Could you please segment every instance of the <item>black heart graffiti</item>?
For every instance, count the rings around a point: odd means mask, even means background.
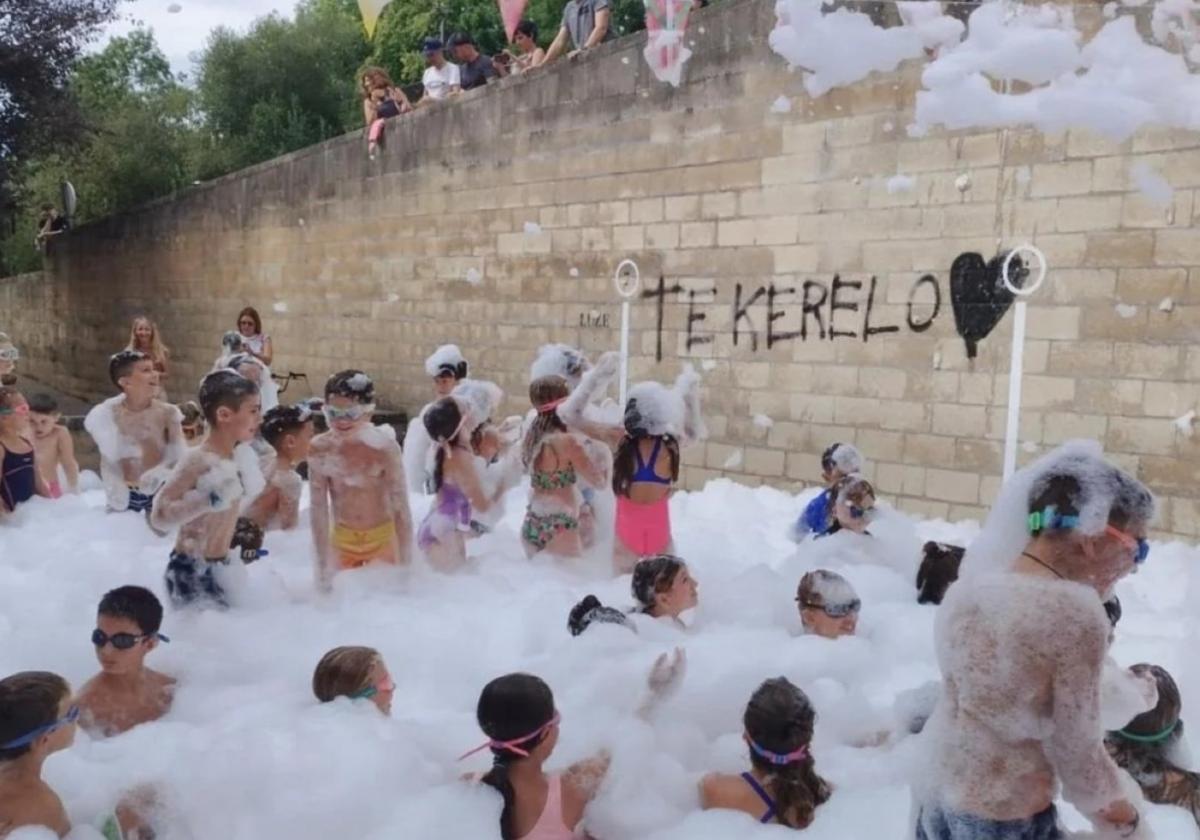
[[[951,300],[957,331],[964,341],[968,358],[976,358],[978,342],[986,338],[1000,321],[1014,300],[1014,294],[1005,284],[1002,277],[1003,264],[1009,252],[1001,252],[986,263],[980,254],[971,252],[959,255],[952,265],[950,275]],[[1013,285],[1021,289],[1030,271],[1019,256],[1014,256],[1009,264],[1008,275]]]

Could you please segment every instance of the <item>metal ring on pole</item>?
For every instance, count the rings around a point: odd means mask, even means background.
[[[1027,243],[1017,246],[1008,253],[1002,265],[1002,279],[1007,289],[1015,295],[1026,297],[1036,292],[1044,282],[1047,272],[1047,264],[1043,253],[1034,245]],[[1011,281],[1009,275],[1009,267],[1014,256],[1023,252],[1027,253],[1037,258],[1039,268],[1036,281],[1030,286],[1016,287]]]
[[[614,275],[614,283],[617,293],[622,297],[628,300],[636,296],[640,290],[641,285],[640,278],[640,271],[636,263],[630,259],[626,259],[619,264]]]

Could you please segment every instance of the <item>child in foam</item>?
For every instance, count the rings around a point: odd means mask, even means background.
[[[618,354],[608,353],[584,376],[580,385],[559,408],[559,414],[569,427],[577,428],[595,439],[618,439],[614,460],[612,484],[617,503],[615,529],[614,565],[619,574],[629,571],[638,558],[673,551],[668,500],[678,482],[680,459],[679,446],[706,436],[699,402],[699,375],[688,365],[671,388],[652,382],[639,383],[630,388],[624,411],[623,427],[604,427],[585,418],[584,409],[594,396],[604,390],[617,370]]]
[[[358,646],[341,646],[328,651],[317,665],[312,678],[313,693],[320,702],[327,703],[342,697],[355,701],[368,700],[384,715],[390,715],[396,686],[379,652],[373,648]]]
[[[861,602],[852,585],[842,576],[834,572],[821,569],[806,573],[800,581],[796,598],[803,628],[806,633],[829,639],[855,635]]]
[[[701,804],[704,809],[726,809],[744,812],[763,824],[778,824],[797,829],[804,829],[813,821],[816,808],[828,800],[831,794],[831,786],[817,774],[811,750],[816,714],[807,696],[783,676],[763,682],[752,696],[743,715],[744,739],[748,745],[751,770],[738,775],[712,774],[705,776],[700,785]]]
[[[637,624],[629,619],[631,615],[644,615],[656,619],[663,619],[679,628],[685,628],[680,615],[698,606],[698,584],[683,559],[667,554],[642,559],[636,564],[631,577],[631,590],[636,606],[628,613],[605,606],[593,595],[588,595],[572,609],[568,621],[568,630],[577,637],[593,623],[619,624],[636,631]]]
[[[263,438],[273,448],[273,453],[262,460],[266,487],[243,511],[245,517],[263,530],[272,529],[290,530],[297,527],[299,520],[299,506],[303,482],[296,468],[307,459],[314,434],[313,414],[304,406],[278,406],[264,414],[260,431]]]
[[[413,535],[401,450],[392,431],[371,425],[375,394],[374,383],[363,371],[345,370],[330,377],[324,388],[324,411],[330,430],[313,438],[310,449],[311,526],[317,557],[316,574],[318,586],[327,590],[336,571],[358,568],[374,562],[408,565]]]
[[[51,754],[68,748],[73,742],[79,711],[72,703],[70,685],[58,675],[45,672],[21,672],[0,680],[0,837],[4,837],[24,826],[44,826],[60,837],[65,837],[71,830],[71,824],[62,802],[55,792],[42,778],[42,766]]]
[[[424,406],[419,414],[411,420],[405,434],[403,448],[404,464],[410,492],[432,494],[432,459],[433,445],[424,425],[423,416],[432,403]],[[449,396],[456,386],[468,376],[469,366],[458,346],[452,343],[438,347],[425,361],[425,372],[430,377],[435,400]]]
[[[164,531],[177,527],[179,531],[165,574],[166,587],[174,606],[212,603],[219,606],[229,606],[228,590],[238,567],[231,562],[230,551],[238,526],[239,501],[261,493],[264,483],[256,455],[248,444],[255,438],[260,422],[260,406],[257,386],[230,369],[209,373],[200,385],[199,402],[212,431],[203,445],[188,450],[155,499],[150,520],[152,526]],[[252,557],[243,551],[240,559],[248,563]]]
[[[0,386],[0,521],[14,512],[17,506],[36,496],[51,497],[50,489],[40,473],[35,446],[31,439],[28,403],[18,391],[8,386]]]
[[[826,488],[809,503],[793,527],[792,532],[793,539],[798,541],[811,534],[818,536],[828,533],[834,522],[835,488],[840,481],[850,475],[862,472],[864,464],[863,458],[856,448],[847,443],[835,443],[826,449],[822,455],[822,479]]]
[[[185,442],[188,447],[200,446],[204,441],[207,429],[203,414],[198,404],[194,401],[188,401],[178,406],[181,413],[181,428]]]
[[[78,487],[79,466],[75,456],[73,440],[68,429],[60,424],[61,414],[54,398],[46,393],[33,394],[29,402],[31,423],[39,473],[46,482],[52,498],[59,498],[64,494],[59,477],[60,465],[66,479],[68,492],[75,493]]]
[[[462,759],[489,748],[492,754],[492,768],[477,780],[499,792],[504,800],[499,822],[502,840],[568,840],[585,835],[581,828],[586,819],[586,809],[598,792],[610,765],[607,753],[577,763],[558,773],[548,774],[544,768],[557,745],[561,718],[549,685],[534,675],[514,672],[493,680],[484,687],[477,704],[477,720],[489,740],[464,755]],[[671,657],[663,653],[654,663],[647,680],[649,693],[638,709],[639,716],[648,717],[656,705],[678,687],[686,671],[686,658],[678,648]]]
[[[139,586],[124,586],[107,593],[100,602],[92,640],[102,671],[84,685],[77,698],[81,713],[81,725],[94,736],[115,736],[142,724],[159,719],[166,714],[172,703],[176,680],[145,666],[145,658],[162,642],[169,641],[160,633],[164,609],[155,594]]]
[[[268,367],[252,354],[247,352],[233,355],[227,359],[225,366],[235,371],[256,384],[259,388],[264,413],[278,406],[278,386],[275,382]]]
[[[522,462],[531,477],[530,499],[521,534],[528,555],[544,552],[558,556],[571,557],[580,555],[583,547],[580,532],[580,518],[583,501],[579,486],[580,481],[594,485],[602,481],[602,474],[584,448],[581,438],[570,431],[557,412],[570,393],[567,381],[559,375],[548,375],[535,380],[530,385],[530,400],[537,413],[535,418],[528,426],[522,448]]]
[[[1189,759],[1184,744],[1184,724],[1181,718],[1182,700],[1178,685],[1166,670],[1156,665],[1138,664],[1129,669],[1136,675],[1149,677],[1156,682],[1158,698],[1155,707],[1135,718],[1119,730],[1108,732],[1105,741],[1106,749],[1115,762],[1137,782],[1147,800],[1157,804],[1174,805],[1188,810],[1200,827],[1200,774],[1180,767]]]
[[[110,358],[109,371],[111,381],[122,393],[93,408],[85,418],[84,426],[96,442],[101,454],[101,473],[110,510],[144,512],[150,509],[155,494],[184,452],[180,411],[155,397],[158,390],[158,374],[151,359],[140,352],[125,350]]]
[[[843,531],[849,531],[860,535],[871,536],[868,528],[874,516],[876,499],[873,486],[860,475],[852,474],[841,478],[829,491],[830,505],[830,523],[823,532],[814,535],[818,538],[827,536]]]
[[[427,407],[423,414],[425,429],[436,446],[432,479],[436,495],[434,502],[418,531],[418,545],[433,566],[446,572],[460,568],[466,561],[466,537],[471,534],[476,517],[488,513],[513,481],[488,482],[481,460],[471,448],[472,427],[478,419],[468,401],[456,396],[448,396]],[[520,475],[519,470],[509,468],[515,479]]]
[[[1061,838],[1054,802],[1058,791],[1097,826],[1127,837],[1136,834],[1140,817],[1102,740],[1099,696],[1111,628],[1101,603],[1119,579],[1132,572],[1147,555],[1146,530],[1154,514],[1154,499],[1144,486],[1104,460],[1096,444],[1075,443],[1059,448],[1010,479],[963,563],[963,573],[938,610],[935,634],[943,678],[941,696],[925,731],[930,745],[928,764],[915,787],[918,805],[917,840],[953,840],[986,836]]]

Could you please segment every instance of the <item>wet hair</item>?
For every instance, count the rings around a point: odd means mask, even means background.
[[[532,40],[536,42],[538,34],[538,27],[536,23],[529,19],[523,19],[518,24],[515,31],[530,38]]]
[[[541,411],[542,407],[566,398],[570,392],[567,381],[562,376],[548,375],[532,381],[529,388],[530,402],[539,411],[526,433],[522,448],[522,460],[526,468],[530,468],[540,448],[541,442],[547,434],[566,431],[567,427],[555,411]]]
[[[238,314],[237,322],[240,328],[240,323],[243,318],[248,316],[253,320],[255,327],[255,334],[262,334],[262,323],[260,315],[254,307],[247,306]]]
[[[118,618],[129,619],[137,625],[143,635],[154,635],[161,629],[163,614],[163,606],[157,597],[149,590],[141,586],[127,585],[107,592],[100,601],[97,614]]]
[[[348,368],[329,377],[325,384],[324,395],[326,401],[335,396],[339,396],[351,399],[363,405],[375,402],[375,389],[373,381],[362,371]]]
[[[930,541],[923,545],[923,558],[917,574],[918,604],[940,604],[949,588],[957,579],[965,551],[962,547]]]
[[[1028,514],[1041,513],[1052,506],[1057,515],[1080,517],[1082,526],[1107,524],[1122,530],[1138,525],[1148,524],[1154,514],[1154,498],[1143,484],[1116,467],[1094,456],[1086,457],[1080,455],[1065,457],[1035,479],[1030,489]],[[1041,532],[1050,535],[1061,532],[1051,527]]]
[[[450,397],[445,397],[430,406],[423,414],[423,424],[430,438],[436,443],[453,443],[463,424],[463,412],[457,401]],[[443,446],[436,446],[433,480],[435,491],[440,490],[443,484],[444,465],[446,453]]]
[[[621,440],[614,457],[612,486],[615,494],[627,497],[637,468],[637,460],[640,442],[648,437],[647,435],[629,433]],[[660,437],[670,462],[670,475],[672,483],[678,481],[681,460],[678,440],[673,436],[668,435]]]
[[[338,697],[350,697],[368,686],[372,667],[382,659],[378,651],[370,647],[356,646],[341,646],[328,651],[321,659],[315,669],[312,680],[313,693],[321,703],[331,702]]]
[[[120,388],[120,379],[131,374],[134,367],[140,362],[150,360],[149,355],[133,350],[123,350],[110,357],[109,368],[110,379],[113,385]]]
[[[850,474],[838,481],[833,487],[833,498],[834,504],[844,501],[860,505],[868,496],[874,499],[876,495],[873,485],[859,474]]]
[[[823,473],[828,475],[837,470],[847,474],[862,471],[862,457],[856,448],[846,443],[839,442],[831,445],[822,452],[821,461]]]
[[[469,365],[465,360],[457,363],[444,362],[438,366],[433,378],[439,378],[449,376],[453,378],[457,381],[461,381],[467,377],[469,370]]]
[[[218,409],[224,407],[238,412],[246,399],[259,393],[258,385],[235,371],[223,369],[209,374],[202,379],[198,395],[199,404],[206,420],[215,427]]]
[[[1123,609],[1119,597],[1115,595],[1102,603],[1111,626],[1114,630],[1121,619],[1123,614]]]
[[[38,729],[52,724],[59,719],[59,709],[64,699],[70,695],[70,685],[61,677],[50,672],[28,671],[17,673],[0,680],[0,744],[12,742]],[[16,760],[33,750],[32,743],[23,746],[0,750],[0,763]]]
[[[572,636],[579,636],[590,626],[594,623],[604,623],[621,625],[629,627],[630,625],[625,613],[615,608],[604,606],[595,595],[589,594],[571,609],[568,619],[568,629]]]
[[[848,605],[853,602],[861,602],[851,583],[843,576],[835,572],[823,569],[818,569],[805,573],[798,584],[796,599],[802,608],[822,608],[826,606],[839,606]]]
[[[1151,744],[1136,742],[1137,746],[1147,750],[1163,751],[1166,747],[1182,738],[1184,725],[1181,719],[1182,709],[1182,699],[1180,689],[1170,673],[1160,666],[1144,663],[1140,663],[1132,666],[1129,670],[1138,676],[1149,675],[1156,681],[1158,692],[1158,700],[1154,708],[1136,717],[1119,732],[1123,734],[1144,737],[1152,737],[1170,730],[1170,734],[1160,742]]]
[[[533,675],[522,673],[513,673],[492,680],[482,690],[477,707],[477,718],[480,728],[492,741],[510,741],[530,735],[545,726],[555,715],[555,704],[551,689],[544,681]],[[503,798],[504,804],[500,819],[501,837],[505,840],[513,840],[517,837],[514,825],[516,794],[509,778],[509,764],[522,757],[508,749],[492,748],[493,766],[482,778],[482,782],[496,789]],[[530,751],[543,741],[547,735],[545,731],[516,745],[526,752]]]
[[[178,406],[182,416],[182,425],[189,426],[199,422],[203,425],[204,421],[204,417],[199,405],[194,401],[187,401]]]
[[[814,732],[815,712],[807,696],[783,676],[763,682],[752,696],[744,713],[743,722],[747,736],[762,749],[785,756],[803,747],[810,748]],[[815,772],[815,763],[811,753],[799,760],[782,765],[772,763],[751,749],[750,758],[752,766],[764,775],[765,785],[774,796],[777,822],[796,829],[806,828],[813,820],[816,807],[828,800],[831,794],[830,786]]]
[[[0,386],[0,408],[5,408],[9,407],[16,397],[22,396],[19,390],[14,387],[8,386]]]
[[[311,422],[312,416],[308,411],[297,406],[286,406],[280,405],[271,409],[264,414],[260,429],[260,433],[267,442],[274,447],[280,443],[286,435],[300,432],[307,423]]]
[[[59,412],[59,407],[57,401],[52,395],[44,393],[35,393],[29,397],[28,401],[29,407],[31,412],[42,414],[53,414]]]
[[[633,570],[631,581],[631,591],[640,611],[648,613],[656,606],[656,596],[669,590],[673,585],[678,574],[686,567],[686,563],[679,557],[667,554],[660,554],[639,560]]]

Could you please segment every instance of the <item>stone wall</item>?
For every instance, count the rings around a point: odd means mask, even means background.
[[[865,453],[880,491],[904,508],[936,517],[979,517],[997,490],[1002,457],[1011,313],[1004,316],[969,359],[955,317],[986,327],[1003,308],[955,305],[950,269],[963,254],[956,286],[994,287],[997,250],[1032,240],[1047,254],[1050,278],[1030,303],[1020,459],[1073,436],[1093,436],[1166,498],[1162,531],[1194,538],[1200,528],[1200,458],[1188,424],[1175,425],[1200,398],[1200,350],[1192,342],[1200,316],[1200,243],[1193,229],[1200,176],[1200,137],[1150,129],[1119,145],[1083,133],[969,132],[907,136],[920,67],[914,66],[812,99],[765,44],[774,16],[767,0],[737,0],[700,11],[692,22],[693,57],[678,90],[653,80],[641,55],[643,37],[625,38],[542,73],[507,81],[391,125],[380,160],[368,161],[361,136],[344,137],[196,188],[135,213],[83,228],[56,244],[44,275],[0,281],[0,322],[20,343],[30,370],[90,399],[108,393],[104,358],[124,343],[132,316],[151,312],[174,350],[176,394],[210,367],[220,335],[246,303],[258,306],[277,347],[276,371],[304,371],[316,386],[333,370],[356,364],[373,373],[388,401],[413,409],[429,395],[420,363],[438,342],[455,341],[466,349],[477,375],[500,381],[519,410],[533,350],[546,341],[566,341],[595,353],[618,344],[619,308],[610,277],[621,258],[639,261],[647,294],[633,306],[633,377],[673,378],[685,358],[702,367],[711,441],[686,453],[688,487],[721,476],[794,488],[817,479],[819,452],[834,440],[854,441]],[[1175,187],[1167,207],[1155,206],[1135,187],[1134,163],[1156,170]]]

